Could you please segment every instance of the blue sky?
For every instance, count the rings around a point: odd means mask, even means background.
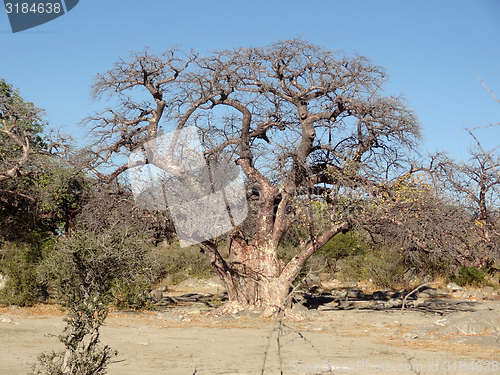
[[[6,13],[0,11],[0,77],[19,88],[23,97],[46,110],[50,126],[72,135],[79,141],[84,133],[76,126],[84,117],[107,104],[92,101],[89,94],[93,76],[106,70],[120,57],[125,58],[133,51],[141,51],[148,46],[159,53],[175,44],[207,55],[214,50],[243,46],[264,46],[276,41],[299,37],[332,50],[342,50],[348,54],[357,53],[368,57],[376,64],[385,67],[391,79],[385,89],[388,94],[404,94],[421,121],[425,138],[423,150],[449,150],[454,157],[467,159],[467,150],[475,141],[461,129],[500,122],[500,104],[494,101],[476,78],[477,74],[500,98],[500,1],[469,0],[411,1],[254,1],[207,1],[127,0],[80,0],[79,4],[67,14],[48,23],[29,30],[12,34]],[[477,136],[488,150],[500,144],[500,126],[476,131]]]

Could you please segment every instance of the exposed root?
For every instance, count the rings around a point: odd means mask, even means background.
[[[216,317],[225,315],[234,314],[244,310],[246,310],[251,307],[246,307],[241,304],[240,302],[236,301],[229,301],[220,307],[212,311],[207,314],[209,316]]]
[[[237,301],[230,301],[206,314],[210,317],[222,317],[220,316],[235,314],[244,311],[255,309],[257,307],[250,305],[245,306],[241,303]],[[262,313],[261,317],[266,318],[278,318],[283,313],[283,309],[280,306],[272,305],[265,308]],[[306,318],[301,314],[297,314],[290,309],[285,309],[284,314],[284,319],[290,321],[301,321]]]
[[[277,306],[273,305],[266,307],[262,315],[263,317],[267,318],[271,318],[277,316],[281,311],[281,309]]]

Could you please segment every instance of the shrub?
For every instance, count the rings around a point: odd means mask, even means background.
[[[36,268],[39,263],[50,251],[53,245],[54,241],[47,236],[37,233],[32,233],[28,243],[5,243],[1,249],[0,268],[0,272],[8,277],[5,286],[0,292],[0,303],[6,305],[30,306],[45,299],[48,294],[46,288],[46,284],[39,281],[36,272]]]
[[[445,254],[428,253],[415,249],[406,249],[403,253],[405,267],[416,270],[416,276],[421,277],[427,275],[431,275],[434,279],[443,278],[447,278],[449,274],[454,272],[456,269],[455,262]]]
[[[111,358],[117,354],[107,346],[99,345],[99,329],[107,316],[109,304],[113,301],[113,288],[147,277],[151,274],[152,267],[148,259],[148,251],[142,239],[131,231],[114,232],[109,230],[101,233],[76,233],[73,237],[62,239],[57,243],[50,255],[40,264],[39,271],[40,279],[46,282],[50,281],[56,291],[60,304],[69,312],[65,319],[67,325],[59,339],[65,346],[65,350],[57,353],[43,354],[38,358],[42,368],[38,370],[38,374],[104,374]]]
[[[371,251],[356,255],[346,258],[342,261],[340,274],[343,278],[351,281],[356,280],[364,280],[371,279],[374,285],[381,288],[388,288],[403,284],[403,276],[404,270],[403,257],[396,251],[392,248],[384,246],[383,247],[375,248]]]
[[[164,273],[169,276],[172,283],[175,284],[179,283],[188,276],[204,279],[209,278],[214,275],[213,268],[205,255],[200,250],[198,246],[193,246],[181,248],[178,243],[174,243],[166,248],[162,258],[162,262],[164,266]]]
[[[370,248],[365,242],[360,234],[356,231],[345,233],[340,233],[334,237],[308,259],[304,264],[295,282],[296,283],[303,279],[310,271],[317,273],[326,272],[332,275],[338,270],[338,265],[340,260],[365,254],[369,252]],[[299,249],[297,243],[289,240],[282,243],[278,250],[278,257],[287,263],[297,254]]]
[[[486,281],[487,271],[484,270],[475,266],[469,267],[462,266],[459,271],[458,275],[450,277],[452,281],[461,286],[469,286],[476,287],[485,285]]]
[[[364,242],[358,232],[352,231],[345,234],[343,233],[339,233],[324,245],[319,251],[314,254],[315,259],[316,258],[322,259],[331,272],[335,272],[336,270],[338,261],[345,258],[355,256],[366,254],[369,250],[369,248]]]
[[[136,310],[145,309],[151,309],[153,306],[150,298],[146,291],[151,287],[151,281],[143,275],[137,275],[131,280],[126,280],[120,279],[115,281],[110,291],[113,297],[112,301],[116,309],[131,309]]]

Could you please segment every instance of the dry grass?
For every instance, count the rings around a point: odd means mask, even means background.
[[[22,308],[14,306],[12,307],[0,307],[0,314],[16,315],[25,316],[64,316],[67,314],[62,311],[60,306],[55,304],[38,304],[31,307],[24,307]]]
[[[452,337],[445,337],[429,340],[419,340],[405,341],[404,346],[409,349],[418,349],[430,351],[447,351],[454,354],[471,357],[479,359],[492,360],[498,360],[500,353],[500,348],[487,348],[476,345],[450,343],[448,340]],[[388,338],[376,340],[372,341],[375,343],[394,346],[397,347],[401,347],[401,338],[393,336]]]

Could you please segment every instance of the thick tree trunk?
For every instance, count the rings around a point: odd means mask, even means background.
[[[264,308],[265,310],[263,315],[268,316],[287,308],[290,304],[288,297],[290,287],[286,284],[282,284],[279,277],[273,277],[254,279],[256,278],[240,275],[233,275],[229,277],[222,278],[224,284],[228,291],[229,302],[215,313],[226,314],[254,308]]]
[[[219,263],[212,261],[217,272],[228,293],[228,303],[212,313],[216,315],[233,313],[243,310],[254,308],[264,308],[264,316],[270,316],[291,306],[290,293],[292,289],[292,283],[299,273],[305,261],[326,242],[338,233],[348,228],[348,224],[346,223],[331,228],[322,235],[310,242],[287,264],[278,258],[277,244],[273,242],[271,237],[268,241],[256,244],[252,242],[248,243],[240,237],[233,237],[230,243],[230,257],[227,262],[223,261]]]
[[[240,238],[233,238],[230,247],[230,257],[224,268],[216,268],[218,274],[228,293],[229,303],[215,313],[233,313],[237,311],[253,308],[268,308],[274,312],[283,307],[289,290],[289,285],[282,285],[280,278],[285,263],[277,258],[277,247],[269,243],[262,246],[257,246],[250,244]]]

